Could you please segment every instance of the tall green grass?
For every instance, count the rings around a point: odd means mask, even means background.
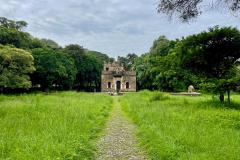
[[[64,92],[47,95],[43,94],[29,94],[17,96],[8,96],[0,95],[0,159],[82,159],[90,159],[94,156],[96,138],[103,127],[112,105],[112,101],[111,97],[99,94],[88,94],[72,92]]]
[[[240,102],[240,96],[236,95],[233,96],[234,105],[221,104],[210,95],[206,96],[196,97],[176,96],[164,95],[162,93],[143,91],[143,92],[132,94],[127,94],[121,98],[121,103],[124,111],[132,118],[133,122],[137,124],[138,128],[138,136],[140,140],[140,144],[145,148],[150,158],[156,160],[163,159],[170,160],[174,159],[183,160],[189,159],[200,160],[212,160],[216,159],[223,160],[227,160],[240,159],[240,111],[238,109]]]

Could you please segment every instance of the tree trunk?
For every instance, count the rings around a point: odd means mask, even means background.
[[[228,98],[228,102],[230,105],[230,90],[227,90]]]
[[[224,102],[224,94],[221,93],[219,97],[219,98],[221,102]]]

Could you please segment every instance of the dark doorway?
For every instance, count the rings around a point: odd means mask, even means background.
[[[111,88],[111,82],[108,82],[108,88]]]
[[[118,93],[121,89],[121,82],[119,81],[116,82],[116,87]]]
[[[129,89],[129,82],[126,82],[126,89]]]

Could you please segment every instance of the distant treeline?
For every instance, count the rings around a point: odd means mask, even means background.
[[[163,36],[154,41],[150,51],[138,57],[136,54],[129,54],[125,57],[117,57],[121,64],[122,63],[126,70],[136,70],[137,74],[137,85],[138,89],[143,89],[167,91],[185,91],[189,85],[193,85],[194,87],[203,91],[211,92],[220,94],[220,100],[224,100],[224,93],[228,93],[228,97],[230,102],[230,91],[236,89],[240,84],[240,72],[239,68],[240,48],[240,33],[237,28],[227,27],[221,28],[217,26],[206,31],[180,39],[170,40]],[[35,89],[39,90],[48,90],[55,89],[59,90],[76,89],[82,91],[100,91],[101,73],[104,62],[109,62],[114,60],[106,55],[98,52],[88,50],[76,44],[71,44],[63,48],[53,41],[48,39],[40,39],[32,37],[30,34],[22,31],[24,27],[27,27],[27,23],[23,21],[14,21],[4,18],[0,18],[0,91]]]
[[[70,44],[63,48],[61,47],[54,41],[49,39],[38,39],[23,31],[24,28],[27,27],[27,23],[23,21],[15,21],[2,17],[0,19],[0,92],[11,92],[33,90],[41,90],[45,91],[52,90],[61,90],[76,89],[82,91],[96,91],[100,90],[100,82],[101,72],[104,62],[113,61],[113,59],[102,53],[85,49],[81,46],[76,44]]]
[[[159,39],[155,40],[149,52],[135,59],[132,66],[137,72],[137,80],[139,89],[144,89],[168,91],[172,92],[179,91],[186,91],[188,86],[192,85],[196,88],[209,93],[216,93],[220,94],[220,100],[224,102],[224,94],[227,93],[229,102],[230,102],[230,90],[236,90],[237,85],[240,85],[240,70],[239,66],[240,50],[240,31],[236,28],[228,27],[220,28],[218,26],[211,28],[207,31],[180,39],[172,40],[167,39],[165,36],[160,36]]]

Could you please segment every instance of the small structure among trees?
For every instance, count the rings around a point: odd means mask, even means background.
[[[194,86],[192,85],[191,84],[188,88],[188,93],[193,93],[194,91]]]
[[[104,92],[136,92],[136,72],[134,71],[129,71],[125,70],[123,66],[118,62],[114,62],[112,63],[108,63],[104,65],[104,68],[102,72],[101,79],[101,91]]]

